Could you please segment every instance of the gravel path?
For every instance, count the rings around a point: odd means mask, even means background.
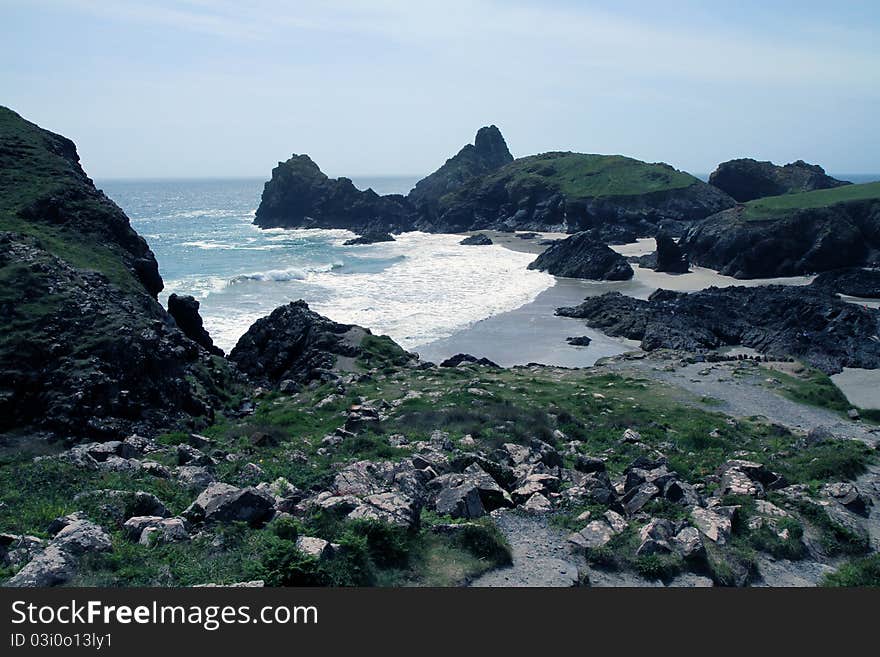
[[[805,405],[792,401],[773,391],[772,385],[767,382],[768,375],[756,367],[736,361],[717,363],[699,363],[681,366],[670,360],[663,361],[646,358],[641,360],[619,360],[606,363],[604,367],[617,372],[644,376],[673,385],[701,397],[709,397],[721,402],[711,408],[735,417],[763,416],[772,422],[794,429],[805,431],[821,426],[825,427],[838,437],[861,440],[874,445],[880,438],[876,426],[850,421],[829,410]],[[675,367],[674,371],[664,370],[669,365]]]
[[[546,516],[512,511],[500,511],[492,514],[497,525],[511,545],[514,565],[485,573],[470,584],[474,587],[567,587],[576,586],[579,581],[579,570],[586,567],[585,560],[570,553],[566,546],[567,532],[551,525]]]
[[[880,438],[877,427],[847,420],[832,411],[800,404],[784,397],[774,391],[766,373],[753,366],[739,362],[703,363],[681,366],[675,361],[648,357],[640,360],[614,359],[599,366],[618,373],[646,377],[666,383],[700,397],[716,399],[711,408],[735,417],[763,416],[769,421],[803,432],[822,425],[839,437],[861,440],[874,445]],[[592,587],[621,586],[629,587],[662,586],[662,582],[646,580],[633,573],[589,569],[584,558],[571,553],[567,546],[567,532],[551,525],[546,516],[504,510],[493,514],[496,523],[512,547],[514,565],[487,573],[472,582],[471,587],[565,587],[578,585],[585,573]],[[771,559],[763,555],[758,564],[763,579],[756,586],[815,586],[832,567],[809,560],[795,562]],[[880,466],[873,466],[854,483],[864,492],[872,496],[875,503],[865,524],[875,550],[880,550]],[[711,586],[711,580],[702,576],[683,574],[671,582],[669,586]],[[681,403],[700,403],[684,394]]]

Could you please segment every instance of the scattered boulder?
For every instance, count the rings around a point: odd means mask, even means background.
[[[731,536],[732,526],[731,518],[724,514],[714,510],[697,507],[693,507],[690,511],[691,520],[701,534],[713,542],[723,546]]]
[[[323,560],[332,558],[336,551],[336,546],[328,541],[320,538],[308,536],[299,536],[296,540],[296,548],[307,555],[319,560]]]
[[[492,245],[493,241],[489,237],[482,233],[478,233],[467,237],[463,239],[458,243],[461,245]]]
[[[581,232],[548,247],[528,268],[547,272],[557,276],[598,280],[628,280],[635,274],[624,257],[602,243],[595,240],[589,232]]]
[[[227,522],[242,521],[254,525],[259,525],[270,519],[274,511],[274,499],[266,493],[253,487],[241,488],[220,482],[216,482],[209,485],[183,514],[191,522]]]

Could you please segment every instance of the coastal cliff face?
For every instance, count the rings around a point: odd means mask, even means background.
[[[470,180],[494,171],[503,166],[512,162],[513,158],[500,131],[495,125],[479,128],[473,144],[466,145],[454,156],[436,171],[418,182],[406,198],[417,207],[422,207],[424,213],[435,207],[441,198],[460,189]]]
[[[155,298],[163,286],[155,258],[144,240],[132,229],[124,213],[93,185],[81,168],[74,143],[28,122],[7,108],[0,108],[0,322],[4,327],[0,345],[0,432],[35,427],[63,439],[117,437],[121,431],[151,431],[191,418],[209,419],[221,401],[214,381],[225,376],[222,365],[213,362],[207,353],[182,333]]]
[[[720,213],[695,224],[682,239],[682,246],[693,263],[718,270],[723,274],[744,279],[802,275],[846,267],[870,266],[880,262],[880,183],[853,185],[821,192],[764,199]],[[858,199],[842,201],[839,193],[845,191]]]
[[[307,155],[293,155],[290,159],[274,168],[270,179],[265,185],[260,204],[256,212],[254,223],[263,228],[341,228],[359,232],[398,232],[411,229],[415,215],[411,206],[402,195],[380,196],[370,189],[364,191],[358,190],[349,178],[330,179]]]
[[[758,161],[748,158],[741,158],[721,163],[710,176],[709,183],[725,192],[739,202],[746,202],[757,198],[839,187],[851,183],[839,180],[827,175],[822,167],[799,160],[782,166],[776,165],[768,161]]]

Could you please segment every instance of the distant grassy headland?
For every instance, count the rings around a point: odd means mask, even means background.
[[[698,182],[697,178],[663,163],[647,163],[620,155],[585,154],[570,152],[549,152],[518,159],[487,177],[487,184],[502,180],[509,185],[529,186],[533,184],[551,185],[570,198],[589,198],[638,195],[688,187]]]
[[[828,189],[756,199],[745,204],[744,218],[751,220],[765,219],[784,216],[798,210],[824,208],[843,203],[874,200],[880,199],[880,181],[871,183],[857,184]]]

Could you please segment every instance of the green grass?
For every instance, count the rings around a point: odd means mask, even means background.
[[[585,198],[639,195],[688,187],[698,182],[696,178],[666,165],[645,163],[634,159],[618,155],[601,155],[564,152],[552,152],[518,159],[487,176],[479,182],[482,188],[488,188],[500,182],[509,187],[527,188],[533,186],[554,187],[570,198]]]
[[[831,189],[818,190],[756,199],[745,204],[746,209],[744,215],[746,219],[765,219],[788,214],[795,210],[822,208],[849,202],[880,199],[880,182],[847,185]]]
[[[874,554],[861,559],[856,559],[842,565],[837,571],[826,576],[823,582],[823,586],[840,587],[880,587],[880,554]]]
[[[856,407],[863,420],[875,423],[880,422],[880,412],[876,409],[860,409],[851,404],[844,394],[834,383],[828,375],[816,369],[805,366],[803,371],[794,376],[774,369],[762,367],[761,371],[768,377],[778,380],[781,385],[778,389],[784,396],[796,402],[830,410],[845,416],[848,410]]]
[[[345,395],[319,408],[317,404],[336,390],[330,384],[292,396],[270,393],[259,398],[256,414],[242,419],[222,419],[200,432],[212,439],[216,449],[241,455],[234,463],[221,459],[216,468],[218,479],[240,485],[240,471],[249,461],[260,465],[268,482],[283,476],[302,490],[326,491],[336,473],[348,463],[363,459],[395,461],[410,456],[410,449],[391,446],[387,437],[398,432],[412,441],[428,438],[437,429],[447,432],[455,445],[467,433],[476,441],[475,448],[489,452],[505,442],[527,443],[537,436],[564,449],[566,440],[582,441],[577,453],[603,457],[612,476],[620,474],[635,458],[663,450],[673,468],[687,481],[698,482],[729,458],[752,458],[795,482],[815,486],[825,480],[856,476],[874,456],[867,448],[850,440],[800,447],[797,435],[760,421],[739,420],[731,425],[721,413],[685,403],[677,389],[645,380],[584,370],[467,367],[426,370],[403,368],[349,385]],[[118,549],[113,554],[96,556],[80,583],[133,585],[188,584],[262,578],[274,584],[316,584],[449,585],[462,582],[505,561],[506,546],[491,526],[450,534],[435,534],[430,527],[449,521],[425,512],[421,528],[411,531],[349,523],[321,514],[297,518],[293,526],[267,529],[212,530],[192,543],[145,548],[123,540],[112,517],[99,505],[72,501],[77,493],[101,488],[151,491],[176,514],[186,507],[198,492],[181,489],[175,482],[145,476],[87,471],[57,461],[7,457],[0,465],[0,530],[44,535],[49,521],[60,515],[81,509],[113,531]],[[750,572],[755,549],[795,558],[800,540],[799,529],[792,524],[792,543],[766,533],[752,535],[740,529],[735,544],[715,553],[705,568],[720,583],[736,583]],[[636,558],[632,531],[590,557],[598,563],[604,559],[652,578],[668,579],[689,565],[674,557]],[[366,399],[369,403],[398,402],[407,390],[419,394],[385,410],[389,417],[378,429],[367,429],[328,451],[321,440],[344,422],[347,406]],[[821,533],[833,554],[861,554],[864,544],[811,507],[801,513]],[[331,564],[313,562],[291,547],[296,534],[317,536],[347,545],[342,557]],[[573,531],[583,527],[575,518],[586,509],[598,518],[605,507],[590,505],[562,509],[556,524]],[[675,521],[683,518],[684,508],[659,500],[645,508],[647,513]],[[159,442],[170,447],[187,440],[185,431],[161,435]],[[620,438],[627,427],[640,432],[642,444],[620,443]],[[255,433],[269,434],[268,444],[258,446],[252,441]],[[565,454],[566,465],[571,466],[575,455]]]

